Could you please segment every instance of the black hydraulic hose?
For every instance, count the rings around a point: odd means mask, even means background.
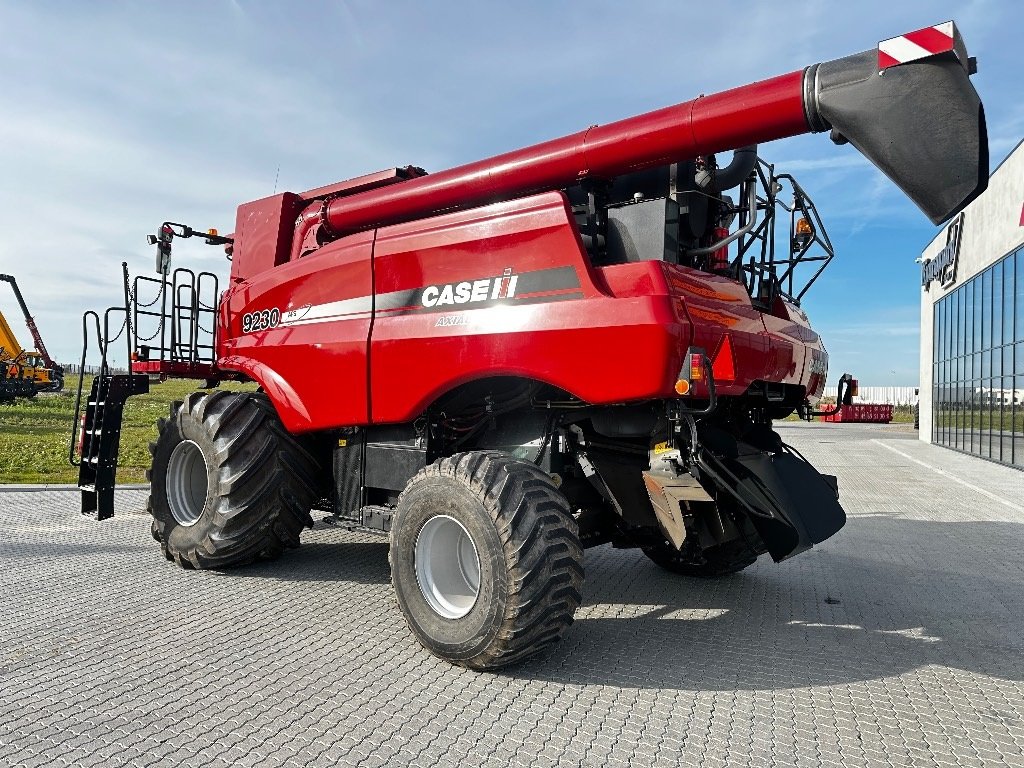
[[[713,171],[705,170],[698,173],[696,180],[699,186],[712,192],[720,192],[737,186],[745,180],[755,168],[758,159],[757,150],[759,145],[753,144],[734,150],[733,158],[727,167]]]

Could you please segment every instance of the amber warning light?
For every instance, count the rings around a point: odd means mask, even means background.
[[[674,386],[674,390],[679,396],[684,396],[690,393],[693,383],[702,381],[705,377],[706,355],[702,348],[690,347],[687,352],[681,369]]]

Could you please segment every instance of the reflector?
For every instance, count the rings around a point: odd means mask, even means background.
[[[735,381],[735,364],[732,344],[729,334],[724,334],[717,350],[712,359],[712,373],[716,381]]]

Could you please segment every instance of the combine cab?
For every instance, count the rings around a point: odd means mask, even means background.
[[[400,606],[420,642],[445,659],[474,668],[499,667],[530,655],[563,637],[581,600],[583,548],[605,544],[637,548],[658,565],[685,576],[716,577],[739,571],[764,554],[782,562],[835,534],[845,523],[835,478],[818,472],[772,429],[772,422],[796,412],[811,419],[826,380],[828,356],[799,304],[834,253],[812,200],[796,181],[759,158],[757,143],[813,131],[855,146],[910,196],[934,223],[947,219],[982,191],[989,173],[982,105],[968,78],[974,67],[951,21],[909,36],[930,46],[916,60],[895,61],[891,44],[436,174],[409,166],[300,193],[288,192],[241,205],[230,238],[168,222],[151,239],[158,249],[157,278],[125,279],[125,307],[86,317],[105,355],[111,327],[127,326],[132,375],[98,377],[85,407],[80,462],[84,513],[110,517],[122,404],[156,377],[182,376],[205,380],[207,386],[172,406],[152,447],[151,529],[167,558],[186,568],[218,568],[276,556],[295,545],[319,508],[331,523],[390,536],[392,577]],[[233,263],[223,295],[211,276],[171,267],[172,242],[186,236],[225,246]],[[257,393],[213,388],[224,380],[256,382]]]

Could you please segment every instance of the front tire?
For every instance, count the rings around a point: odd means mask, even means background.
[[[310,511],[318,486],[319,464],[314,456],[300,441],[285,430],[264,394],[217,391],[194,393],[170,406],[170,419],[160,419],[158,440],[150,445],[153,460],[150,472],[151,490],[148,508],[153,517],[152,531],[166,558],[185,568],[207,569],[241,565],[259,558],[275,559],[284,549],[298,547],[300,530],[313,524]]]
[[[396,597],[412,631],[427,649],[450,662],[475,669],[491,669],[517,662],[562,639],[580,603],[583,578],[582,550],[569,504],[548,475],[534,465],[497,452],[472,452],[441,459],[413,476],[399,498],[391,530],[390,560]]]

